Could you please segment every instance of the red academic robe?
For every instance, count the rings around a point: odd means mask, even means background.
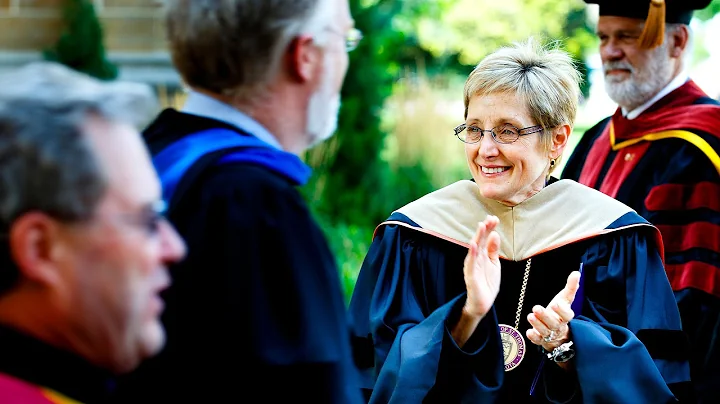
[[[0,404],[93,404],[106,403],[114,384],[115,380],[111,372],[97,366],[74,353],[60,348],[10,327],[0,324]]]
[[[77,401],[72,400],[52,390],[44,388],[0,372],[0,403],[7,404],[82,404]]]
[[[625,203],[660,229],[665,247],[666,270],[680,307],[684,330],[690,335],[693,352],[691,360],[692,375],[700,402],[720,402],[720,325],[720,156],[720,104],[706,95],[693,81],[688,81],[631,121],[624,118],[620,109],[585,133],[569,160],[562,176],[592,187]]]

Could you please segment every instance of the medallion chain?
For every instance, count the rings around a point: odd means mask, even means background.
[[[515,329],[519,329],[520,319],[522,312],[523,305],[525,294],[527,284],[531,265],[531,257],[527,261],[524,274],[519,300],[518,306],[516,314],[515,325]]]

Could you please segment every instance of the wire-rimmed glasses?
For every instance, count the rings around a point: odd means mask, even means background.
[[[345,36],[346,48],[346,52],[350,52],[356,49],[363,37],[362,32],[356,28],[351,28]]]
[[[454,133],[456,137],[463,142],[471,144],[480,142],[485,132],[490,132],[494,141],[500,144],[509,144],[518,140],[520,136],[524,136],[543,131],[543,126],[538,125],[522,128],[518,128],[511,124],[506,123],[489,130],[484,130],[475,126],[465,124],[461,124],[454,128]]]
[[[330,28],[326,28],[331,32],[335,34],[343,36],[345,43],[345,48],[348,53],[356,49],[363,38],[363,34],[360,30],[356,28],[352,28],[344,33],[335,30]]]
[[[137,212],[127,213],[126,212],[111,214],[111,219],[118,219],[129,225],[137,227],[141,229],[149,235],[156,235],[160,232],[161,223],[167,220],[165,216],[167,204],[161,200],[152,203]]]

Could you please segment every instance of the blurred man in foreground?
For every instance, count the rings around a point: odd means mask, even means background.
[[[155,101],[149,89],[138,84],[104,83],[55,64],[33,64],[0,78],[0,221],[3,236],[0,245],[0,399],[1,403],[102,403],[108,399],[114,376],[132,370],[143,360],[159,352],[166,338],[159,317],[163,307],[159,294],[171,282],[166,265],[183,258],[185,245],[170,225],[161,217],[161,186],[136,127],[147,122],[147,114],[155,109]]]

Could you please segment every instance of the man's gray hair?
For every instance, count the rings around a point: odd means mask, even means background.
[[[247,101],[259,95],[279,72],[284,52],[295,36],[309,33],[321,46],[335,10],[333,0],[166,0],[166,28],[174,65],[187,85],[194,88]]]
[[[4,232],[22,214],[32,211],[44,212],[60,220],[71,221],[87,219],[92,215],[107,186],[106,180],[84,131],[88,118],[93,115],[109,121],[131,124],[139,129],[148,123],[159,110],[157,100],[150,86],[137,83],[100,81],[56,63],[38,62],[0,76],[0,218]]]

